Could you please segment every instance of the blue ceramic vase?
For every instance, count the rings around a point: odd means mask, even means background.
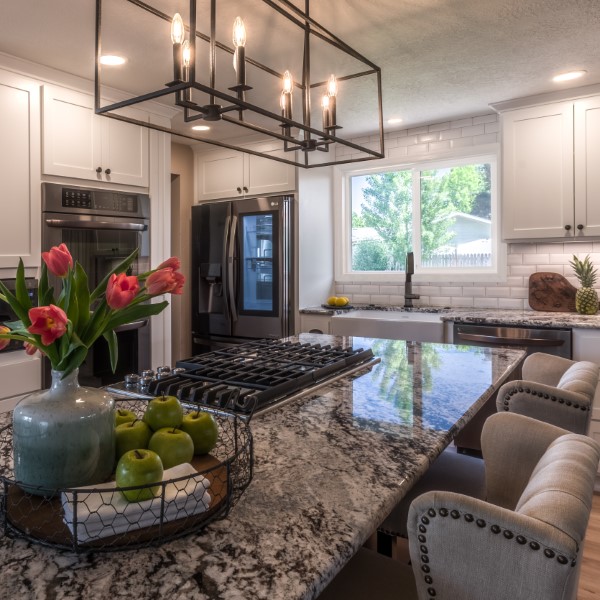
[[[35,495],[54,496],[58,490],[96,484],[107,480],[113,470],[115,449],[113,399],[101,389],[81,387],[78,383],[78,369],[63,378],[63,372],[52,371],[52,388],[32,393],[18,403],[13,412],[13,447],[15,480],[22,489]]]

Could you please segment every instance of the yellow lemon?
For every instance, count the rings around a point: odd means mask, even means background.
[[[348,304],[348,299],[343,297],[338,297],[335,302],[336,306],[342,307]]]
[[[327,304],[332,306],[337,304],[337,302],[338,298],[336,296],[332,296],[327,299]]]

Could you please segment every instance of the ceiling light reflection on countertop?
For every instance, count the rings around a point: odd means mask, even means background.
[[[586,70],[579,70],[577,71],[573,71],[560,74],[553,77],[552,80],[555,82],[561,82],[573,80],[581,77],[586,74]]]

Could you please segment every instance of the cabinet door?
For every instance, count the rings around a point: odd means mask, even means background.
[[[251,154],[247,154],[246,186],[249,194],[253,195],[274,193],[292,191],[295,189],[295,176],[296,170],[294,166],[284,163],[257,156]],[[284,151],[272,151],[268,153],[278,157],[290,159]]]
[[[2,184],[2,192],[0,196],[0,212],[2,216],[2,232],[0,236],[0,268],[4,267],[14,269],[18,262],[18,257],[22,257],[25,265],[35,267],[39,265],[40,239],[40,190],[39,137],[40,133],[39,100],[40,91],[39,84],[13,74],[0,71],[0,130],[1,134],[0,157],[0,180]]]
[[[149,154],[148,129],[140,126],[110,118],[94,115],[94,118],[101,121],[102,129],[102,158],[101,163],[104,168],[103,178],[107,181],[143,187],[148,187],[149,175]],[[147,121],[145,114],[134,109],[127,109],[126,116],[142,121]]]
[[[206,155],[197,155],[196,167],[197,189],[197,201],[201,201],[213,199],[239,197],[244,194],[244,154],[233,151],[229,153],[218,153]]]
[[[94,113],[94,105],[92,96],[50,86],[44,86],[43,103],[43,174],[102,181],[102,134],[100,124]],[[95,171],[99,168],[100,172]]]
[[[92,96],[52,86],[44,86],[43,123],[43,170],[44,174],[139,186],[148,187],[149,166],[148,149],[148,130],[144,127],[97,115],[94,111],[94,100]],[[142,121],[148,120],[144,112],[134,109],[124,109],[123,113]]]
[[[600,235],[600,106],[600,96],[575,102],[575,233],[576,237]]]
[[[502,115],[503,133],[503,188],[502,193],[503,239],[572,238],[574,231],[573,154],[573,102],[563,102],[507,112]]]
[[[301,314],[300,317],[300,332],[311,333],[320,333],[329,334],[331,331],[330,322],[331,324],[331,317],[327,315]]]

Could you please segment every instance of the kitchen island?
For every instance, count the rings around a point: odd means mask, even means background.
[[[105,554],[79,555],[4,536],[0,537],[0,564],[4,597],[21,598],[133,598],[264,599],[286,600],[315,598],[445,447],[500,385],[514,375],[526,353],[520,350],[494,349],[364,338],[342,338],[304,333],[293,340],[370,347],[380,362],[355,375],[348,375],[294,401],[252,418],[251,425],[255,443],[254,480],[225,519],[211,523],[205,530],[157,547]]]

